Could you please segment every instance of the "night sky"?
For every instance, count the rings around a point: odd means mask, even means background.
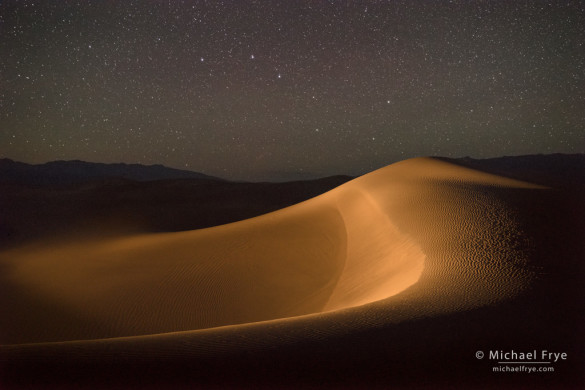
[[[0,156],[31,163],[77,159],[89,161],[160,164],[238,180],[283,180],[339,174],[361,174],[400,160],[423,155],[487,157],[542,153],[585,153],[585,2],[569,1],[260,1],[0,1]]]

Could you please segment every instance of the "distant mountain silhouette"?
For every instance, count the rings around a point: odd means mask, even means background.
[[[60,185],[84,183],[97,180],[114,179],[123,179],[137,181],[148,181],[174,179],[198,179],[223,181],[223,179],[195,172],[170,168],[160,165],[147,165],[117,163],[113,164],[93,163],[76,160],[70,161],[55,161],[37,165],[33,165],[6,159],[0,159],[0,183],[24,184],[29,185]]]
[[[440,158],[440,159],[470,168],[511,178],[557,188],[578,187],[585,187],[585,154],[551,154],[545,155],[539,154],[537,155],[509,156],[485,159],[474,159],[469,157],[452,159],[453,158]]]

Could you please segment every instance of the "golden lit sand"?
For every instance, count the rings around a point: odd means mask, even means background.
[[[20,306],[21,310],[46,312],[46,317],[37,319],[37,326],[21,326],[13,332],[18,342],[30,342],[101,338],[197,329],[297,316],[360,305],[390,296],[415,283],[422,271],[424,255],[413,241],[398,231],[367,191],[354,185],[284,210],[238,223],[192,232],[136,236],[113,240],[60,245],[16,251],[3,257],[8,285],[42,298],[43,302]],[[54,313],[34,306],[43,304],[60,308]]]
[[[422,158],[398,163],[366,175],[314,199],[274,213],[233,224],[191,232],[141,235],[111,240],[19,249],[2,255],[3,282],[11,301],[24,303],[12,305],[12,328],[2,332],[3,344],[106,338],[191,330],[277,319],[349,308],[389,298],[415,284],[409,293],[410,299],[426,301],[427,309],[420,307],[417,311],[449,311],[484,304],[515,293],[529,282],[530,272],[524,266],[513,218],[493,193],[481,189],[492,187],[535,188],[529,184],[478,172],[435,160]]]
[[[106,355],[122,350],[144,353],[198,354],[225,348],[259,348],[340,334],[370,326],[474,308],[516,295],[530,284],[535,272],[526,263],[531,244],[519,228],[514,213],[506,205],[507,189],[539,191],[542,187],[471,170],[430,158],[418,158],[394,164],[354,180],[309,201],[256,218],[214,228],[177,233],[143,235],[65,244],[42,244],[0,254],[2,304],[10,314],[1,323],[0,342],[4,345],[76,340],[93,341],[37,345],[40,350],[95,349]]]

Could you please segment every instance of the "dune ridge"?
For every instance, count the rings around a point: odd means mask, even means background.
[[[429,158],[420,158],[397,163],[354,180],[316,198],[282,210],[241,222],[190,232],[141,235],[111,240],[19,249],[3,253],[0,258],[4,270],[3,281],[12,312],[9,323],[3,322],[2,344],[34,343],[122,337],[206,329],[266,321],[288,322],[292,319],[306,317],[311,321],[341,316],[346,327],[375,324],[381,317],[370,314],[384,305],[383,321],[396,321],[485,305],[518,293],[529,284],[534,274],[526,264],[525,250],[531,245],[518,232],[517,223],[496,190],[509,188],[531,190],[543,187],[476,171]],[[346,321],[347,311],[356,318]]]
[[[190,232],[142,235],[61,245],[57,244],[15,250],[3,254],[1,260],[7,271],[3,281],[14,310],[9,323],[3,323],[3,343],[23,343],[118,337],[209,328],[298,316],[360,305],[392,295],[414,283],[420,274],[424,256],[412,241],[399,232],[364,190],[350,188],[334,191],[301,204],[266,215],[237,223]],[[31,324],[26,312],[37,312],[36,324]]]

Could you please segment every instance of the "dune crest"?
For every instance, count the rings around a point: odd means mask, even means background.
[[[492,192],[484,194],[483,187],[534,189],[538,186],[479,172],[429,158],[419,158],[391,165],[354,180],[313,199],[270,214],[223,226],[189,232],[143,235],[66,245],[23,248],[0,254],[4,306],[11,312],[10,318],[1,322],[2,344],[11,344],[108,338],[193,330],[296,317],[309,314],[328,313],[376,302],[399,302],[386,313],[397,321],[410,316],[464,309],[488,303],[515,294],[528,284],[532,276],[522,265],[523,255],[516,249],[515,220]],[[408,300],[408,309],[401,309],[403,300]]]

